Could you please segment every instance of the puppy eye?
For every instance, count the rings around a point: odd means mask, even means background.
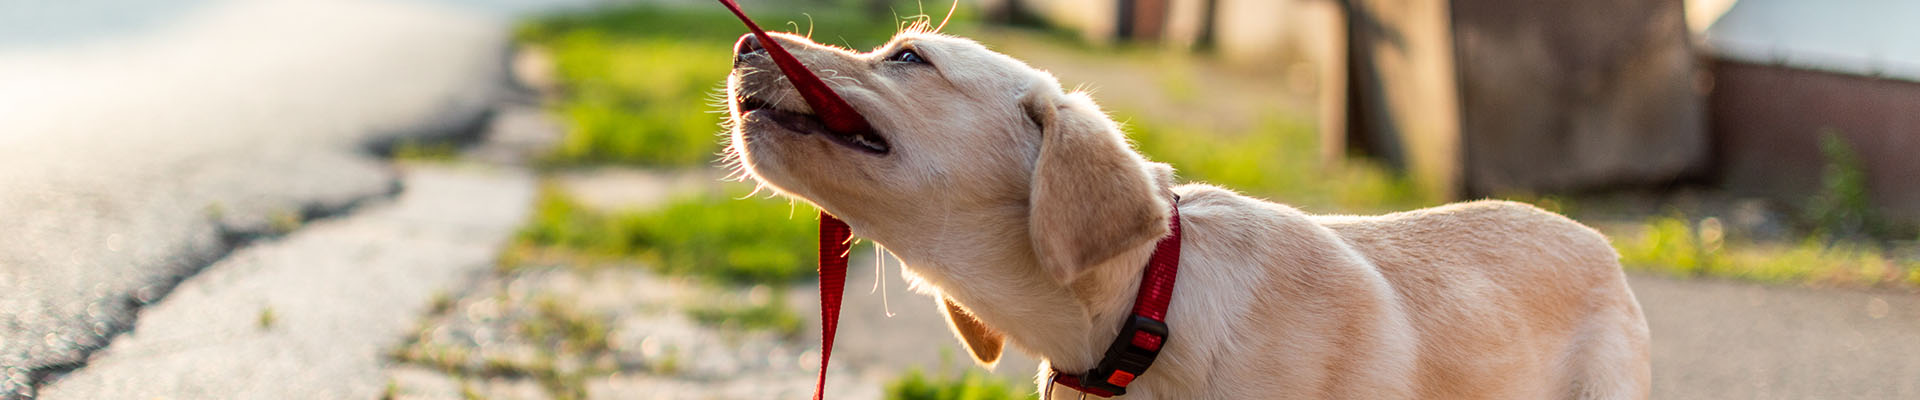
[[[929,63],[912,49],[904,49],[887,58],[888,61],[922,64],[927,64]]]

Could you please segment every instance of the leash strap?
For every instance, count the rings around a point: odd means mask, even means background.
[[[1171,210],[1169,235],[1158,241],[1145,270],[1130,318],[1124,322],[1119,333],[1097,365],[1092,369],[1080,374],[1068,374],[1056,368],[1051,371],[1050,381],[1086,394],[1109,397],[1125,394],[1127,386],[1152,365],[1170,334],[1165,317],[1173,291],[1178,268],[1182,232],[1176,194]],[[1050,397],[1052,387],[1050,383],[1046,389]]]
[[[842,98],[838,96],[822,81],[749,18],[733,0],[718,0],[748,27],[782,72],[794,86],[825,126],[832,131],[844,133],[872,132],[870,124]],[[823,400],[825,379],[832,352],[843,295],[852,233],[850,227],[842,220],[822,211],[820,217],[818,256],[822,326],[822,349],[814,399]]]
[[[852,233],[849,226],[841,220],[823,211],[820,215],[819,246],[818,260],[822,326],[822,350],[816,384],[815,400],[821,400],[824,393],[824,385],[829,361],[831,357],[844,290]]]
[[[719,0],[750,29],[784,74],[800,93],[808,105],[814,109],[816,115],[828,129],[839,133],[872,132],[871,126],[851,105],[832,91],[826,84],[746,16],[733,0]]]

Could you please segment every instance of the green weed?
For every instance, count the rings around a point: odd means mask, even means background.
[[[1846,238],[1851,238],[1881,231],[1876,214],[1869,196],[1864,168],[1857,154],[1837,132],[1830,130],[1821,133],[1820,148],[1826,162],[1822,174],[1820,191],[1810,199],[1805,209],[1807,219],[1814,224],[1815,234]]]
[[[1324,165],[1318,153],[1319,138],[1306,118],[1273,118],[1250,132],[1214,132],[1195,130],[1178,125],[1121,116],[1118,120],[1129,121],[1127,129],[1138,150],[1152,160],[1171,164],[1182,179],[1203,182],[1303,207],[1346,212],[1397,210],[1428,205],[1435,201],[1424,197],[1411,181],[1376,165],[1356,161],[1330,166]]]
[[[1706,276],[1767,282],[1839,286],[1891,286],[1920,287],[1920,261],[1896,259],[1874,245],[1845,241],[1830,241],[1820,236],[1810,236],[1796,243],[1764,243],[1730,240],[1721,222],[1716,218],[1705,218],[1695,222],[1680,215],[1652,219],[1643,224],[1637,234],[1617,235],[1615,245],[1621,256],[1622,263],[1631,269],[1658,272],[1680,277]]]
[[[719,8],[679,9],[638,4],[590,12],[558,15],[520,25],[516,35],[524,42],[547,48],[554,57],[563,94],[553,107],[568,125],[564,138],[543,160],[548,167],[593,164],[621,164],[651,166],[694,166],[712,163],[721,147],[721,106],[710,104],[730,71],[733,42],[746,31],[735,19]],[[858,13],[830,9],[804,16],[796,11],[775,9],[755,11],[763,26],[780,30],[783,21],[813,21],[807,28],[824,41],[850,44],[849,39],[876,46],[893,33],[891,24],[875,24]]]
[[[257,318],[257,325],[258,329],[263,331],[270,330],[274,327],[278,319],[273,308],[270,306],[265,306],[259,311]]]
[[[715,49],[713,43],[666,40],[618,40],[593,32],[566,35],[550,43],[562,78],[569,90],[553,107],[569,127],[559,144],[542,160],[549,165],[622,164],[657,166],[687,166],[711,163],[720,148],[720,108],[707,104],[707,99],[728,72],[729,58],[725,46]]]
[[[381,395],[378,399],[385,400],[395,400],[400,393],[400,389],[398,383],[391,378],[388,378]]]
[[[306,221],[299,210],[282,208],[271,211],[267,218],[268,229],[274,234],[279,235],[286,235],[300,228]]]
[[[985,374],[970,370],[958,378],[950,379],[930,378],[918,370],[912,370],[887,385],[885,398],[889,400],[1001,400],[1038,399],[1037,394],[1029,393],[1022,389],[1018,389],[1006,382]]]
[[[655,210],[640,212],[605,212],[586,208],[556,188],[549,187],[543,190],[531,221],[518,233],[519,248],[534,252],[554,250],[590,258],[639,260],[665,274],[701,277],[724,283],[746,284],[791,282],[813,276],[812,255],[815,245],[811,208],[758,199],[737,200],[718,196],[700,196],[678,199]]]
[[[463,380],[459,382],[461,389],[461,398],[464,400],[487,400],[487,397],[483,395],[467,381]]]
[[[1643,224],[1639,235],[1615,240],[1615,245],[1623,263],[1631,267],[1647,270],[1655,270],[1682,277],[1706,275],[1711,271],[1727,271],[1731,262],[1718,238],[1710,230],[1704,241],[1687,219],[1679,217],[1663,217],[1653,219]]]
[[[1870,236],[1886,230],[1867,196],[1866,180],[1857,155],[1835,132],[1824,132],[1820,146],[1828,161],[1821,180],[1822,190],[1807,203],[1805,219],[1813,226],[1800,240],[1787,242],[1763,242],[1737,239],[1740,235],[1730,234],[1718,218],[1693,219],[1680,215],[1652,218],[1640,224],[1638,232],[1614,235],[1623,263],[1630,268],[1687,277],[1706,276],[1769,282],[1837,286],[1886,286],[1920,288],[1920,261],[1893,256]]]

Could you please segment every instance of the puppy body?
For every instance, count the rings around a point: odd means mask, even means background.
[[[847,221],[858,234],[883,245],[902,260],[919,290],[939,298],[956,333],[979,361],[990,366],[1008,342],[1065,371],[1084,371],[1097,363],[1128,313],[1154,242],[1164,235],[1176,192],[1184,232],[1178,282],[1168,314],[1172,334],[1154,366],[1129,386],[1128,399],[1350,398],[1573,399],[1645,398],[1650,380],[1645,322],[1610,247],[1598,233],[1563,217],[1514,202],[1473,202],[1375,217],[1317,216],[1206,185],[1174,186],[1170,167],[1142,159],[1087,95],[1063,92],[1051,76],[964,39],[910,31],[872,53],[855,53],[784,35],[778,38],[865,115],[890,144],[890,152],[873,152],[791,120],[807,110],[764,58],[744,51],[728,84],[734,114],[732,151],[748,174],[774,190],[811,202]],[[1055,398],[1076,398],[1079,393],[1059,387]]]

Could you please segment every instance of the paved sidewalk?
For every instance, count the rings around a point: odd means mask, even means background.
[[[428,2],[352,0],[195,1],[180,5],[178,15],[143,21],[121,34],[0,47],[0,219],[6,227],[0,230],[0,399],[27,396],[40,376],[72,368],[133,323],[136,309],[164,298],[174,285],[249,241],[282,233],[304,220],[340,213],[399,190],[393,170],[367,150],[405,138],[462,136],[482,127],[493,105],[506,94],[507,28],[503,20],[451,5]],[[55,13],[28,17],[47,25],[94,17],[93,12]],[[12,12],[33,12],[39,5],[0,6]]]
[[[1706,279],[1680,280],[1637,274],[1629,276],[1651,327],[1654,368],[1653,399],[1920,399],[1920,327],[1920,294],[1774,286]]]
[[[47,399],[376,399],[386,390],[386,352],[397,346],[437,297],[457,292],[492,270],[498,250],[525,219],[533,198],[533,178],[524,172],[476,167],[411,167],[405,174],[406,191],[395,201],[368,205],[350,217],[321,221],[283,238],[243,248],[182,284],[159,303],[142,311],[135,329],[119,337],[80,369],[41,388],[39,395]]]

